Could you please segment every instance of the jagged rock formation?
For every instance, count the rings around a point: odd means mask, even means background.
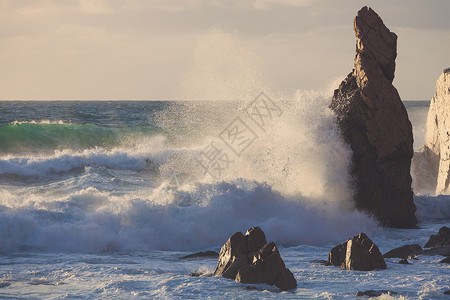
[[[329,251],[328,262],[334,266],[338,266],[342,269],[349,270],[353,270],[368,271],[378,269],[386,269],[386,265],[383,257],[380,252],[378,247],[370,240],[365,233],[360,233],[359,235],[347,240],[345,243],[336,246]]]
[[[450,245],[450,228],[443,226],[438,232],[438,234],[430,236],[429,240],[424,247],[426,248],[439,247]]]
[[[222,276],[243,283],[265,283],[276,286],[282,290],[288,290],[296,288],[297,283],[292,273],[286,268],[284,263],[276,246],[273,242],[267,243],[264,232],[258,227],[251,227],[244,236],[241,232],[238,232],[228,239],[221,249],[216,269],[214,275]]]
[[[415,154],[413,166],[413,171],[415,183],[414,184],[415,188],[426,191],[431,188],[436,194],[450,194],[450,121],[450,83],[450,68],[443,71],[436,83],[436,92],[430,103],[427,119],[425,140],[425,144],[422,150]]]
[[[405,108],[392,82],[394,77],[396,52],[397,36],[386,27],[380,17],[371,8],[363,7],[358,13],[354,20],[354,28],[357,39],[356,52],[353,70],[335,91],[330,108],[337,114],[337,121],[344,139],[350,146],[353,152],[351,171],[354,181],[356,207],[367,212],[379,220],[382,225],[403,228],[410,228],[415,227],[417,220],[414,214],[416,209],[413,200],[410,171],[411,161],[413,154],[413,144],[412,127]]]

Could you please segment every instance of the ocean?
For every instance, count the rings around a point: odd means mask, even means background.
[[[414,190],[419,222],[417,230],[382,228],[371,218],[353,208],[348,167],[351,153],[340,137],[334,122],[334,115],[327,107],[330,99],[319,94],[298,94],[294,100],[287,101],[278,96],[260,94],[256,98],[230,102],[194,101],[0,101],[0,299],[147,299],[154,298],[177,299],[353,299],[359,290],[393,290],[399,295],[383,294],[379,299],[442,299],[444,291],[450,289],[450,267],[437,263],[442,257],[421,255],[409,265],[398,264],[399,259],[386,259],[388,269],[368,272],[348,271],[311,262],[326,259],[332,247],[361,232],[365,232],[379,247],[382,253],[407,244],[417,243],[423,246],[431,235],[450,222],[450,196],[433,196]],[[228,279],[212,276],[217,262],[215,258],[179,259],[184,255],[203,250],[218,250],[235,231],[244,232],[252,226],[261,226],[268,240],[277,243],[282,257],[298,282],[298,289],[281,293],[273,286],[240,284]],[[414,149],[420,148],[424,141],[428,101],[404,101],[414,130]],[[194,272],[204,273],[201,277],[188,276]]]

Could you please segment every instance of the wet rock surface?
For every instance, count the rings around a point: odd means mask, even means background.
[[[388,252],[383,255],[384,258],[400,258],[405,259],[414,257],[419,254],[420,254],[424,251],[423,250],[421,246],[417,244],[410,244],[412,245],[407,245],[397,248],[394,249]]]
[[[445,226],[441,227],[436,235],[432,235],[427,242],[424,247],[427,248],[440,247],[450,245],[450,228],[449,228]]]
[[[363,7],[358,13],[354,21],[354,28],[357,39],[356,53],[353,70],[335,91],[330,107],[337,116],[337,121],[344,139],[350,146],[353,153],[352,160],[351,173],[354,179],[356,207],[374,216],[382,225],[403,228],[414,228],[417,222],[411,187],[410,165],[413,154],[413,144],[412,127],[405,108],[396,89],[392,84],[394,76],[397,40],[397,36],[386,27],[380,17],[371,8]]]
[[[234,233],[223,246],[220,252],[217,266],[214,275],[221,276],[232,279],[242,283],[264,283],[276,286],[282,290],[288,290],[296,288],[297,283],[292,273],[286,267],[274,242],[267,243],[264,232],[258,227],[251,227],[244,236],[241,232]]]
[[[387,290],[367,290],[365,291],[361,291],[356,293],[356,296],[363,296],[378,297],[382,295],[383,294],[393,295],[397,295],[397,293],[393,291]]]
[[[328,262],[334,266],[338,266],[342,269],[351,270],[368,271],[378,269],[386,269],[386,264],[377,246],[364,233],[360,233],[359,235],[347,240],[346,242],[331,249],[329,253]]]

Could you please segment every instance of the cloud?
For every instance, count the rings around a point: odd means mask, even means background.
[[[230,57],[237,54],[231,50],[228,58],[225,52],[218,53],[226,59],[224,64],[213,63],[215,57],[208,50],[235,44],[234,49],[254,49],[258,67],[262,69],[262,78],[285,90],[300,88],[317,88],[330,77],[347,72],[351,68],[354,50],[353,18],[362,5],[359,0],[340,1],[308,0],[83,0],[0,0],[0,98],[33,97],[40,95],[53,98],[102,97],[125,97],[133,92],[134,98],[171,98],[181,88],[178,84],[186,69],[195,63],[194,52],[204,53],[205,61],[209,60],[216,69],[232,67],[244,74],[248,73],[244,64],[233,64]],[[381,16],[388,27],[399,35],[399,52],[397,80],[403,98],[428,98],[429,91],[424,89],[421,84],[410,84],[413,80],[434,83],[436,75],[423,72],[426,76],[413,75],[410,69],[435,69],[441,71],[448,56],[444,50],[450,47],[450,19],[447,15],[450,10],[449,0],[367,0],[365,4],[371,7]],[[211,79],[198,68],[206,66],[200,63],[194,73],[200,91],[202,78]],[[195,36],[201,36],[206,50],[195,43]],[[223,34],[210,34],[211,27],[219,29]],[[14,86],[24,86],[26,80],[28,87],[15,90]],[[220,74],[224,79],[230,72],[226,70]],[[228,39],[227,33],[233,33],[233,39]],[[235,79],[227,78],[231,86]],[[51,82],[58,82],[57,88],[52,86]],[[195,82],[187,85],[194,88]],[[72,82],[80,82],[76,87]],[[118,82],[123,82],[119,89]]]
[[[87,13],[90,14],[113,14],[114,10],[112,6],[110,6],[106,0],[80,0],[80,3],[82,11]]]
[[[253,7],[256,9],[267,10],[272,8],[276,6],[283,6],[302,7],[306,7],[311,5],[315,2],[317,1],[314,0],[253,0]]]

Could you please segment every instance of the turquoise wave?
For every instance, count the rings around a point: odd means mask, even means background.
[[[156,134],[159,130],[153,127],[114,128],[108,127],[103,127],[91,124],[54,124],[34,123],[0,124],[0,153],[42,152],[67,149],[77,150],[88,149],[98,147],[109,148],[120,145],[127,137],[138,136],[150,136]]]

